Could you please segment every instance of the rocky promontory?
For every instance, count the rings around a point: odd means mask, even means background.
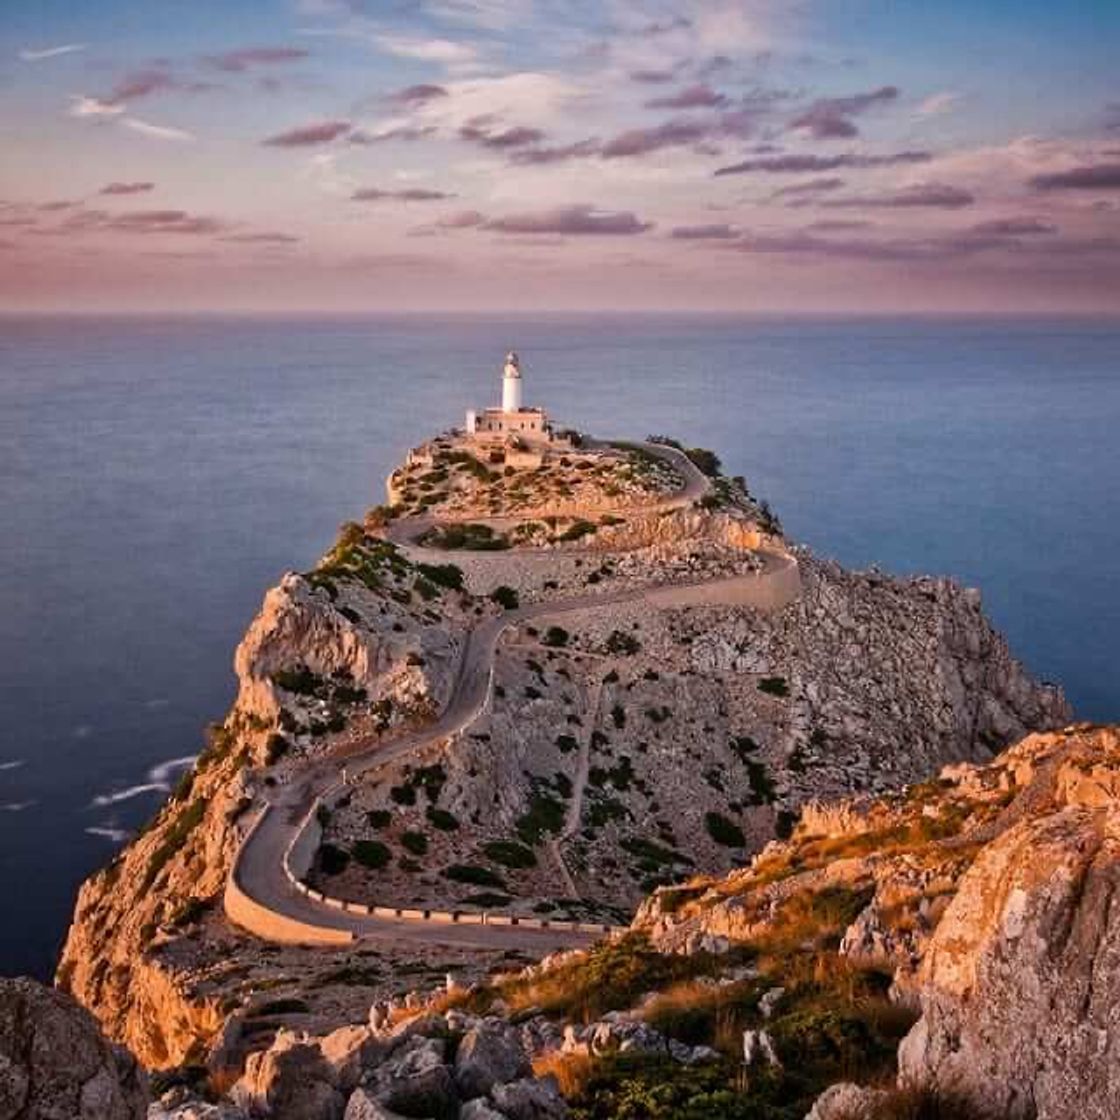
[[[315,833],[301,887],[345,904],[628,925],[636,910],[642,960],[749,942],[759,921],[718,878],[778,857],[771,841],[839,820],[863,824],[890,792],[932,779],[945,765],[981,766],[1013,740],[1069,721],[1061,690],[1032,681],[985,618],[977,593],[947,580],[849,572],[785,541],[775,516],[709,455],[669,444],[593,445],[540,458],[476,456],[450,435],[419,448],[391,479],[392,504],[349,524],[313,571],[288,574],[272,589],[235,655],[239,698],[180,787],[148,828],[82,888],[57,979],[151,1070],[207,1066],[220,1081],[249,1078],[230,1107],[275,1116],[266,1070],[294,1064],[292,1037],[319,1039],[366,1020],[370,1005],[419,989],[493,991],[490,975],[515,976],[532,958],[531,943],[404,936],[371,920],[356,942],[333,949],[263,939],[228,919],[221,900],[248,832],[265,816],[293,836]],[[878,897],[876,871],[862,873],[870,905],[850,914],[852,951],[890,960],[900,1007],[917,1007],[925,930],[883,932],[875,916],[934,881],[955,884],[971,864],[949,844],[937,869],[894,864]],[[376,1116],[390,1104],[324,1074],[323,1115]],[[461,1116],[522,1115],[492,1093],[462,1106]],[[454,1049],[474,1026],[460,1023],[437,1065],[454,1081]],[[611,1042],[572,1051],[589,1057],[622,1046],[632,1019],[620,1019]],[[726,1048],[657,1028],[665,1046]],[[471,996],[462,1014],[495,1014],[490,996]],[[785,874],[774,879],[768,907],[794,888]],[[721,975],[718,961],[710,973],[666,972],[684,983]],[[426,733],[457,710],[464,716],[445,734]],[[533,1047],[534,1069],[547,1073],[549,1047]],[[823,864],[806,872],[827,883],[836,872]],[[481,681],[477,707],[463,676]],[[332,780],[345,791],[317,801]]]

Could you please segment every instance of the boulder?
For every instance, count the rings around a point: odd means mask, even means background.
[[[875,1120],[877,1110],[890,1095],[887,1091],[866,1088],[847,1081],[831,1085],[815,1102],[804,1120]]]
[[[568,1106],[561,1095],[556,1080],[549,1076],[539,1079],[527,1078],[506,1084],[494,1086],[491,1092],[491,1099],[501,1114],[511,1120],[566,1120],[569,1114]]]
[[[233,1103],[254,1117],[275,1117],[279,1120],[341,1120],[346,1099],[334,1086],[334,1072],[318,1046],[287,1030],[281,1030],[270,1049],[249,1055],[244,1073],[229,1093]]]
[[[25,978],[0,980],[0,1119],[5,1120],[140,1120],[147,1114],[148,1084],[142,1069],[127,1051],[106,1041],[92,1016],[69,997]]]
[[[373,1034],[369,1028],[358,1026],[341,1027],[318,1041],[319,1048],[330,1070],[333,1083],[342,1093],[348,1093],[358,1085],[364,1070],[377,1064],[385,1052],[385,1047]]]
[[[498,1020],[488,1019],[468,1031],[460,1042],[455,1061],[455,1080],[462,1098],[469,1099],[486,1095],[495,1083],[513,1081],[531,1074],[531,1066],[516,1029]]]
[[[399,1114],[391,1111],[376,1100],[367,1090],[359,1088],[352,1093],[347,1103],[343,1120],[402,1120]]]
[[[451,1069],[445,1063],[445,1046],[442,1040],[417,1035],[410,1038],[374,1072],[375,1098],[390,1109],[411,1117],[441,1116],[456,1109],[459,1099]]]
[[[480,1098],[466,1102],[459,1113],[459,1120],[506,1120],[504,1114],[500,1113],[486,1100]]]
[[[920,971],[922,1017],[899,1047],[900,1082],[957,1098],[979,1115],[1014,1120],[1100,1120],[1120,1116],[1120,855],[1120,807],[1079,805],[1023,819],[986,846],[967,873],[932,937]]]

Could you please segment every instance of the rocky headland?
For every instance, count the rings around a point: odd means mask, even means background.
[[[1084,729],[1037,736],[1071,719],[1060,689],[1031,680],[984,617],[977,593],[947,580],[849,572],[785,540],[775,516],[710,455],[667,442],[608,445],[584,441],[547,454],[477,448],[453,433],[417,448],[389,480],[390,503],[349,524],[313,571],[284,575],[237,649],[238,701],[154,822],[81,890],[57,980],[157,1077],[157,1116],[389,1117],[682,1116],[802,1116],[822,1089],[864,1068],[884,1101],[910,1092],[983,1105],[976,1078],[1007,1087],[1052,1063],[1028,1100],[1003,1091],[1000,1115],[1061,1117],[1093,1040],[1048,1048],[1044,1031],[1010,1051],[1015,1002],[1054,1003],[1043,962],[1055,960],[1051,911],[1085,896],[1055,887],[1046,867],[1094,880],[1093,899],[1106,905],[1109,809],[1091,791],[1107,788],[1116,734]],[[1070,990],[1047,1030],[1080,1031],[1110,977],[1081,1000]],[[659,1078],[673,1104],[613,1112],[623,1093],[653,1093]],[[818,1115],[871,1115],[867,1089],[833,1090],[860,1112]],[[1089,922],[1068,947],[1068,969],[1097,928]],[[1017,966],[1006,968],[1013,926]]]

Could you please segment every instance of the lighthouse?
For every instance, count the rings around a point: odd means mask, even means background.
[[[539,407],[526,407],[523,403],[522,392],[523,372],[517,352],[511,351],[506,356],[501,374],[502,390],[500,407],[489,407],[481,411],[469,410],[466,415],[465,435],[473,440],[492,445],[507,445],[513,442],[520,446],[549,447],[571,446],[554,433],[546,411]]]
[[[522,407],[522,377],[519,358],[516,352],[510,351],[506,356],[502,380],[502,411],[507,414],[520,412]]]

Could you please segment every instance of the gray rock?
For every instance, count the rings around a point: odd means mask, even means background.
[[[568,1106],[561,1095],[555,1079],[550,1076],[539,1079],[527,1078],[507,1084],[494,1086],[491,1092],[491,1099],[499,1111],[510,1120],[566,1120],[569,1113]]]
[[[479,1098],[468,1102],[462,1108],[459,1115],[459,1120],[506,1120],[505,1116],[484,1099]]]
[[[378,1101],[392,1110],[416,1117],[443,1115],[457,1106],[459,1099],[451,1069],[444,1063],[445,1047],[442,1040],[415,1036],[406,1041],[374,1074],[375,1096]]]
[[[229,1093],[232,1102],[253,1117],[277,1117],[283,1120],[341,1120],[346,1099],[334,1086],[334,1073],[318,1046],[301,1038],[291,1031],[281,1030],[269,1050],[251,1054],[247,1060],[244,1073]]]
[[[333,1083],[341,1092],[348,1093],[358,1085],[364,1071],[376,1065],[387,1051],[385,1045],[375,1037],[371,1029],[359,1026],[339,1028],[319,1041],[319,1048],[330,1069]]]
[[[848,1082],[842,1082],[830,1086],[815,1102],[804,1120],[874,1120],[877,1109],[890,1094],[886,1091],[867,1088]]]
[[[467,1032],[461,1041],[455,1058],[455,1081],[464,1100],[486,1095],[495,1083],[513,1081],[531,1074],[531,1066],[516,1029],[498,1020],[489,1019]]]
[[[343,1120],[403,1120],[398,1114],[391,1111],[380,1103],[364,1089],[358,1088],[351,1094],[346,1106]]]
[[[0,1116],[5,1120],[142,1120],[148,1104],[148,1085],[143,1071],[127,1051],[106,1041],[92,1015],[66,995],[24,979],[0,979]]]
[[[748,1029],[743,1031],[743,1055],[745,1064],[749,1067],[765,1062],[769,1066],[780,1067],[781,1063],[776,1051],[771,1037],[765,1029],[756,1030]]]

